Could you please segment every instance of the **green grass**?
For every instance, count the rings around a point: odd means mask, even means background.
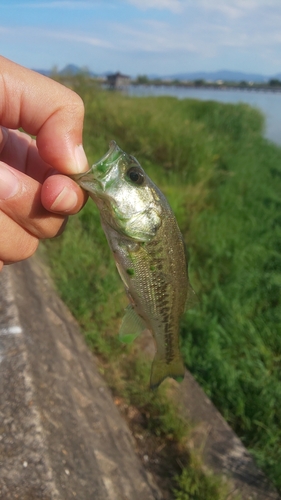
[[[80,79],[72,82],[72,87],[82,95],[86,108],[85,131],[85,146],[90,162],[96,161],[107,151],[109,140],[114,139],[125,152],[133,153],[167,196],[176,214],[188,248],[190,275],[200,304],[186,313],[182,326],[182,351],[187,366],[255,457],[259,464],[281,491],[281,379],[281,320],[280,297],[281,275],[281,217],[280,213],[281,171],[281,149],[262,138],[263,119],[259,112],[243,104],[235,105],[170,98],[131,98],[114,93],[101,92]],[[61,294],[84,328],[87,339],[98,353],[114,367],[109,377],[111,385],[131,399],[145,383],[145,371],[133,365],[127,373],[122,360],[135,348],[121,346],[116,337],[126,299],[103,233],[96,208],[90,201],[79,215],[72,218],[63,236],[47,244],[51,266]],[[116,384],[117,366],[123,365],[123,379]],[[135,383],[129,389],[126,377],[130,379],[135,369]],[[177,499],[196,499],[200,496],[182,496],[178,493]]]
[[[279,403],[281,392],[281,377],[280,366],[281,342],[280,275],[281,265],[280,242],[281,233],[278,209],[281,184],[280,171],[280,150],[257,138],[251,145],[243,141],[234,157],[229,157],[226,162],[227,170],[231,174],[222,182],[214,183],[214,193],[210,194],[213,207],[201,213],[193,222],[190,232],[192,236],[192,266],[200,284],[200,306],[185,322],[183,329],[183,351],[188,366],[254,455],[262,468],[281,488],[281,471],[279,466],[281,457],[281,411]]]
[[[189,467],[184,469],[182,473],[177,477],[178,485],[174,490],[174,500],[212,500],[215,498],[218,500],[226,500],[232,498],[234,498],[229,491],[227,484],[223,485],[221,479],[212,475],[204,473],[200,463],[198,463],[193,459]],[[236,498],[238,500],[237,495]]]

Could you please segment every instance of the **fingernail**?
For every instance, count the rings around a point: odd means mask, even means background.
[[[6,200],[12,197],[18,192],[19,186],[19,181],[17,177],[12,173],[12,171],[0,163],[0,199],[2,200]]]
[[[66,187],[63,188],[63,189],[51,206],[51,210],[57,211],[60,212],[68,212],[75,208],[77,204],[78,200],[78,198],[76,192]]]
[[[89,168],[88,163],[84,149],[82,145],[82,144],[75,146],[74,156],[75,154],[76,165],[77,169],[77,173],[81,173],[86,171]]]

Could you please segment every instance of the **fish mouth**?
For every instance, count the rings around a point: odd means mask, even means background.
[[[120,156],[124,154],[122,150],[118,146],[116,142],[112,140],[109,145],[109,149],[107,153],[97,162],[93,164],[89,170],[85,172],[77,174],[73,174],[69,176],[83,188],[88,191],[99,189],[104,190],[105,184],[104,180],[110,172],[113,167]]]

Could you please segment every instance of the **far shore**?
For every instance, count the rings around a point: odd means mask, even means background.
[[[135,81],[131,81],[131,85],[135,86],[152,87],[150,86],[159,87],[174,87],[183,88],[202,89],[206,90],[206,89],[222,91],[229,90],[250,91],[255,91],[279,93],[281,92],[281,85],[275,86],[268,84],[242,84],[228,83],[226,82],[222,84],[214,83],[202,83],[198,84],[194,82],[175,82],[157,81],[141,82]]]

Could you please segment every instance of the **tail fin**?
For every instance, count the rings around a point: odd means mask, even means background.
[[[156,389],[161,383],[165,378],[169,377],[173,378],[179,382],[183,380],[185,371],[185,367],[182,359],[180,354],[178,353],[169,364],[166,360],[157,353],[156,353],[155,357],[153,361],[151,369],[150,386],[152,389]]]

